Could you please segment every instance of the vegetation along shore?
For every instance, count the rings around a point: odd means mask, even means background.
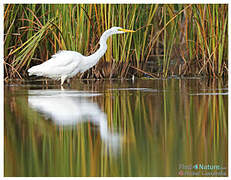
[[[29,79],[27,70],[34,65],[40,64],[47,60],[54,54],[60,50],[70,50],[77,51],[85,55],[89,55],[95,52],[99,47],[99,39],[103,32],[113,26],[119,26],[128,29],[138,30],[134,33],[110,37],[107,42],[108,48],[106,53],[97,65],[84,73],[78,75],[78,78],[95,78],[99,79],[106,78],[130,78],[134,75],[136,77],[165,78],[171,75],[188,76],[226,77],[228,68],[228,4],[132,4],[4,4],[4,77],[5,81],[12,79]]]

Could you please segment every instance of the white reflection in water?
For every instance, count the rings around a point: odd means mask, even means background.
[[[117,91],[135,91],[150,92],[158,92],[158,90],[149,88],[113,88],[115,89],[108,89],[112,91],[114,90]]]
[[[115,153],[118,151],[122,143],[122,135],[115,133],[111,132],[108,127],[106,114],[99,108],[98,104],[89,101],[87,98],[88,97],[98,96],[102,94],[92,93],[84,91],[57,90],[28,90],[28,103],[31,108],[43,114],[47,120],[49,117],[56,124],[60,126],[70,126],[86,122],[90,122],[99,127],[100,135],[103,142]]]

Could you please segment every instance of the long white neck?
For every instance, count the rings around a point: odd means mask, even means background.
[[[105,53],[107,49],[107,44],[106,42],[109,36],[112,35],[110,31],[111,30],[106,30],[108,31],[105,31],[102,35],[100,39],[100,48],[93,54],[89,56],[88,60],[92,62],[91,63],[95,65],[99,60]]]

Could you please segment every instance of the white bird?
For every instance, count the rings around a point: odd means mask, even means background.
[[[114,34],[121,34],[127,32],[134,32],[136,31],[124,29],[120,27],[112,27],[103,33],[100,39],[100,48],[93,54],[89,56],[85,56],[79,53],[74,51],[64,50],[57,52],[54,56],[53,54],[52,58],[45,62],[39,65],[34,66],[29,69],[28,68],[29,76],[34,75],[48,77],[56,80],[60,80],[61,78],[61,87],[66,79],[69,84],[69,79],[76,75],[78,73],[82,73],[94,66],[105,53],[107,49],[107,45],[106,40],[107,42],[108,37]]]

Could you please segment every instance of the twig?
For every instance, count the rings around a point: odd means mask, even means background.
[[[152,74],[144,71],[136,67],[130,65],[128,66],[139,71],[145,74],[147,74],[153,78],[156,78],[158,76],[155,76]]]
[[[9,66],[17,73],[21,80],[22,79],[23,79],[17,70],[12,66],[8,63],[4,61],[4,65],[5,64]]]

